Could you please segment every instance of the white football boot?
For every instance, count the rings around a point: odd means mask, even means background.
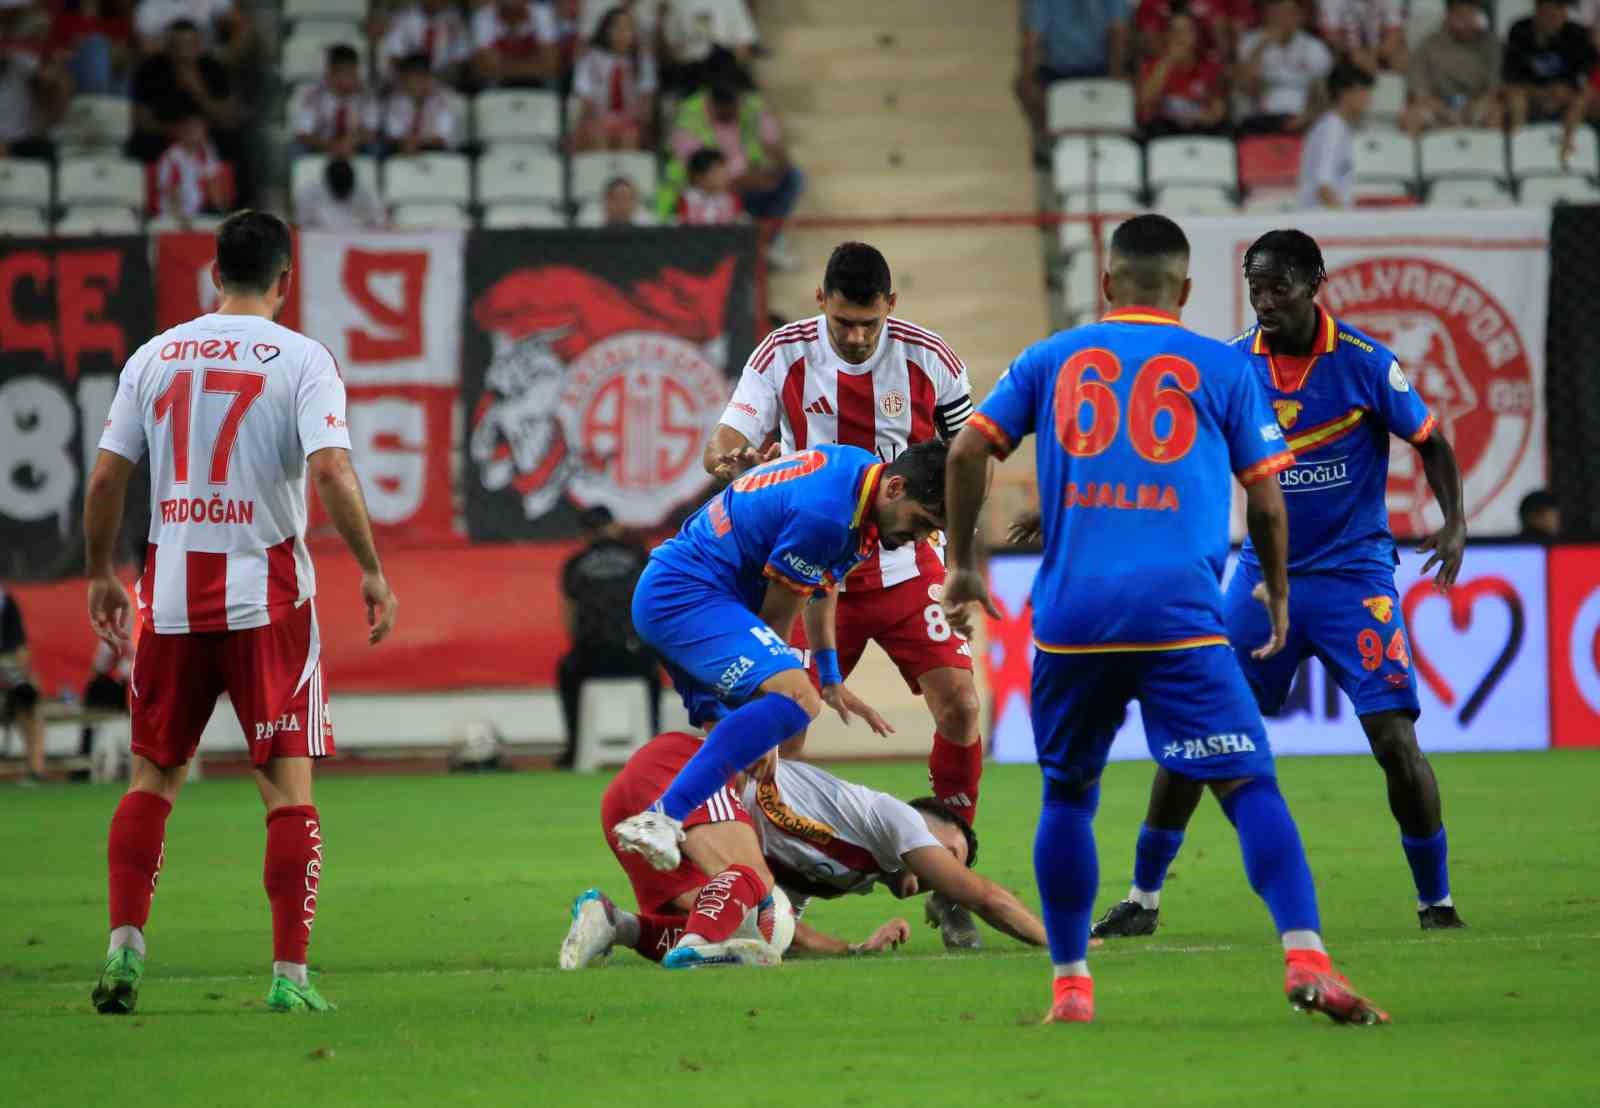
[[[561,946],[558,961],[561,970],[576,970],[585,968],[609,954],[617,938],[614,903],[600,890],[591,888],[578,896],[572,907],[572,924]]]
[[[663,967],[670,970],[718,966],[775,966],[781,964],[781,954],[770,944],[757,939],[735,938],[718,943],[704,943],[696,936],[687,936],[662,959]]]
[[[647,810],[620,822],[613,827],[620,849],[641,855],[658,872],[671,872],[681,864],[680,844],[685,838],[681,822],[659,811]]]

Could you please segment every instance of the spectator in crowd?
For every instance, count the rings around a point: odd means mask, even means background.
[[[1145,58],[1158,58],[1166,52],[1168,28],[1178,14],[1185,12],[1194,19],[1199,38],[1199,52],[1204,57],[1224,63],[1233,56],[1234,47],[1250,7],[1248,0],[1139,0],[1133,19],[1138,38],[1139,52]]]
[[[1585,113],[1589,80],[1596,61],[1596,49],[1588,31],[1569,20],[1569,4],[1564,0],[1539,0],[1532,16],[1518,21],[1510,28],[1504,54],[1503,75],[1509,124],[1514,130],[1530,122],[1564,121],[1573,126]]]
[[[294,198],[297,222],[300,227],[331,229],[380,228],[386,223],[386,214],[382,203],[373,191],[358,180],[349,160],[336,156],[327,162],[320,177],[306,183]]]
[[[756,27],[745,0],[671,0],[658,5],[659,44],[662,50],[666,84],[677,91],[688,93],[721,78],[730,77],[745,88],[752,88],[750,65],[757,40]],[[650,0],[642,0],[636,7],[643,7]]]
[[[579,32],[584,38],[591,38],[606,14],[614,7],[623,7],[633,16],[637,34],[641,42],[648,47],[659,50],[658,36],[662,28],[661,13],[668,5],[667,0],[580,0]]]
[[[660,672],[658,662],[636,633],[631,620],[632,593],[649,557],[644,548],[628,539],[608,509],[598,506],[587,509],[580,517],[586,540],[585,548],[567,561],[562,572],[564,621],[574,646],[558,665],[558,682],[568,745],[561,765],[571,769],[576,745],[581,687],[590,678],[636,677],[644,683],[648,697],[652,734],[659,731]]]
[[[72,79],[61,59],[43,59],[23,43],[0,43],[0,157],[52,159],[55,148],[47,133],[64,115],[73,91]]]
[[[1297,204],[1303,208],[1347,208],[1353,204],[1353,173],[1354,131],[1369,106],[1374,77],[1359,66],[1345,60],[1336,66],[1328,81],[1330,106],[1308,133],[1302,148]]]
[[[559,62],[558,67],[562,83],[561,91],[565,95],[571,92],[571,82],[577,62],[592,34],[586,34],[582,28],[581,0],[551,0],[551,10],[555,21]],[[647,48],[650,40],[644,40]]]
[[[1164,47],[1160,55],[1144,60],[1137,86],[1138,114],[1147,137],[1192,133],[1211,133],[1217,131],[1228,117],[1223,68],[1220,62],[1203,52],[1198,21],[1180,6],[1173,14],[1163,37]]]
[[[172,142],[156,163],[155,182],[158,214],[187,221],[201,214],[219,214],[229,210],[229,184],[225,167],[208,137],[204,118],[196,111],[179,122]]]
[[[51,21],[50,34],[50,55],[62,58],[71,73],[76,91],[94,95],[125,95],[132,62],[132,23],[129,13],[129,0],[62,0]]]
[[[473,54],[472,37],[455,0],[421,0],[388,18],[379,40],[380,71],[388,82],[396,80],[398,63],[403,59],[417,53],[427,55],[435,77],[447,84],[460,84],[467,76],[467,70]]]
[[[1129,23],[1131,0],[1084,0],[1071,4],[1045,0],[1027,0],[1018,71],[1013,89],[1037,134],[1046,131],[1047,88],[1052,82],[1066,79],[1128,75]]]
[[[581,227],[608,227],[613,228],[651,226],[659,225],[653,214],[641,206],[638,190],[630,179],[619,176],[611,179],[605,185],[599,202],[585,204],[578,214],[577,225]]]
[[[1407,75],[1407,106],[1402,126],[1413,135],[1432,127],[1459,126],[1500,127],[1503,116],[1501,94],[1502,46],[1498,38],[1486,27],[1478,0],[1450,0],[1443,23],[1420,44],[1410,57]]]
[[[21,611],[13,595],[0,588],[0,722],[17,724],[22,732],[26,760],[23,784],[37,784],[45,781],[45,732],[39,703],[40,696],[29,666],[29,650]]]
[[[725,159],[727,173],[745,211],[755,219],[783,221],[796,207],[804,185],[804,175],[790,163],[777,120],[758,93],[746,91],[725,79],[685,100],[678,110],[669,143],[673,156],[666,171],[657,212],[665,219],[675,212],[679,196],[688,183],[688,160],[705,146],[719,150]],[[769,243],[768,262],[779,269],[791,264],[780,234]]]
[[[723,225],[738,221],[743,214],[738,195],[731,189],[725,156],[718,149],[707,147],[694,152],[687,162],[688,183],[679,200],[677,218],[679,224],[685,226]]]
[[[359,56],[352,46],[341,44],[328,47],[324,79],[303,92],[295,118],[295,141],[300,148],[295,154],[311,151],[347,158],[359,152],[373,152],[378,123],[378,101],[364,86]]]
[[[91,666],[91,676],[84,688],[82,706],[86,713],[114,713],[126,715],[128,711],[128,694],[132,665],[132,645],[114,647],[102,640],[97,640]],[[80,740],[80,754],[87,757],[93,753],[96,724],[86,719],[81,729]]]
[[[1538,489],[1526,495],[1519,504],[1518,510],[1520,525],[1519,540],[1526,542],[1548,545],[1561,539],[1561,514],[1558,500],[1546,489]]]
[[[458,125],[448,92],[434,78],[428,55],[418,52],[399,62],[395,86],[386,99],[382,111],[381,136],[385,154],[405,154],[453,149],[457,145]]]
[[[1242,36],[1239,46],[1239,59],[1235,79],[1236,87],[1250,99],[1250,111],[1240,128],[1247,133],[1299,132],[1305,128],[1314,96],[1333,67],[1333,56],[1323,43],[1303,30],[1304,11],[1299,0],[1267,0],[1262,27]]]
[[[1381,70],[1402,71],[1406,63],[1405,18],[1401,0],[1317,0],[1317,26],[1322,38],[1333,50],[1338,59],[1348,61],[1374,77]]]
[[[160,52],[173,25],[179,22],[189,22],[198,31],[201,48],[219,59],[232,69],[236,69],[248,60],[254,47],[254,32],[250,20],[243,15],[234,0],[138,0],[134,13],[134,34],[139,51],[144,57]]]
[[[487,86],[514,87],[549,87],[557,80],[560,71],[559,34],[554,15],[548,6],[528,0],[491,0],[475,11],[472,22],[472,35],[474,50],[473,69],[479,82]]]
[[[639,46],[631,13],[618,6],[610,10],[597,28],[590,48],[579,58],[573,80],[573,93],[581,104],[573,142],[577,150],[616,149],[638,149],[649,145],[648,136],[653,113],[657,79],[653,54]]]
[[[192,21],[182,18],[168,25],[164,50],[145,59],[135,71],[132,83],[133,130],[129,145],[129,155],[153,163],[171,143],[180,122],[198,111],[205,119],[212,136],[225,157],[236,162],[242,110],[236,98],[226,66],[203,51],[200,31]]]

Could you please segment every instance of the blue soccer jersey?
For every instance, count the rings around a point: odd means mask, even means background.
[[[1296,462],[1278,475],[1289,514],[1289,568],[1291,572],[1376,569],[1388,575],[1397,561],[1385,500],[1390,434],[1420,444],[1432,434],[1436,421],[1406,377],[1394,353],[1369,336],[1318,308],[1317,344],[1310,357],[1288,358],[1271,353],[1257,327],[1246,331],[1229,343],[1246,354],[1269,398]],[[1241,556],[1250,567],[1258,565],[1253,547],[1247,541]]]
[[[1173,315],[1141,308],[1113,312],[1098,323],[1063,332],[1029,348],[1018,357],[971,421],[1003,455],[1035,432],[1045,556],[1032,593],[1034,632],[1040,650],[1061,654],[1173,649],[1226,644],[1219,582],[1229,544],[1230,472],[1246,484],[1268,477],[1292,464],[1280,427],[1251,368],[1235,349],[1184,329]]]

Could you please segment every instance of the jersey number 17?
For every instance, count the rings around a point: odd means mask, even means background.
[[[233,394],[234,398],[227,410],[213,445],[208,478],[211,484],[227,484],[231,457],[241,423],[249,407],[259,398],[265,387],[265,375],[243,371],[213,368],[204,370],[201,379],[201,391]],[[173,448],[175,484],[188,484],[193,380],[195,370],[184,369],[176,372],[168,386],[155,400],[152,413],[156,423],[168,422]]]

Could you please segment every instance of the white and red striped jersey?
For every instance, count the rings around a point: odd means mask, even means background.
[[[655,94],[658,85],[654,55],[644,50],[634,56],[620,55],[598,47],[590,47],[578,57],[573,71],[572,94],[589,103],[593,113],[603,118],[627,117],[642,114],[642,98]]]
[[[799,892],[866,893],[882,877],[905,870],[903,856],[910,850],[929,846],[942,849],[920,812],[891,795],[842,780],[809,763],[779,761],[773,782],[746,781],[742,802],[754,820],[763,852],[780,885],[797,887]]]
[[[510,57],[524,58],[534,54],[543,46],[556,44],[561,36],[554,14],[548,6],[528,1],[516,9],[515,19],[508,19],[497,3],[491,2],[479,7],[473,15],[471,27],[473,45],[476,50],[493,49]]]
[[[821,315],[771,332],[748,360],[732,398],[719,421],[758,446],[776,430],[785,454],[819,443],[838,443],[873,450],[885,461],[892,461],[907,446],[936,438],[953,439],[972,411],[971,390],[965,365],[937,334],[895,317],[888,317],[874,354],[863,365],[850,364],[832,349],[825,317]],[[934,571],[942,558],[938,549],[927,542],[878,553],[849,574],[849,591],[888,587]]]
[[[436,88],[420,102],[399,89],[391,92],[383,105],[382,116],[382,137],[394,143],[401,143],[412,136],[428,141],[438,140],[447,147],[454,148],[458,141],[458,123],[448,92],[442,88]]]
[[[135,462],[150,451],[151,513],[146,567],[136,590],[146,626],[161,634],[213,632],[266,626],[314,596],[314,569],[303,539],[307,524],[306,457],[329,446],[349,449],[345,388],[332,355],[320,343],[259,316],[210,314],[170,329],[138,348],[123,370],[99,446]]]
[[[162,154],[156,164],[155,175],[159,214],[187,218],[198,214],[207,206],[206,184],[223,169],[223,164],[214,147],[208,142],[199,152],[179,143],[173,143]]]
[[[730,224],[739,220],[743,210],[739,195],[731,190],[716,193],[705,191],[691,186],[683,191],[680,197],[677,212],[678,224],[685,226],[710,226]]]
[[[341,93],[324,82],[318,82],[307,87],[300,95],[295,116],[294,135],[310,135],[318,140],[332,140],[352,136],[364,131],[374,134],[378,126],[379,105],[376,97],[364,89],[351,93]]]
[[[429,14],[420,4],[401,11],[392,17],[381,42],[380,50],[385,76],[392,76],[398,60],[416,53],[426,54],[430,59],[432,71],[439,74],[469,59],[472,51],[471,34],[459,11],[452,7]]]

